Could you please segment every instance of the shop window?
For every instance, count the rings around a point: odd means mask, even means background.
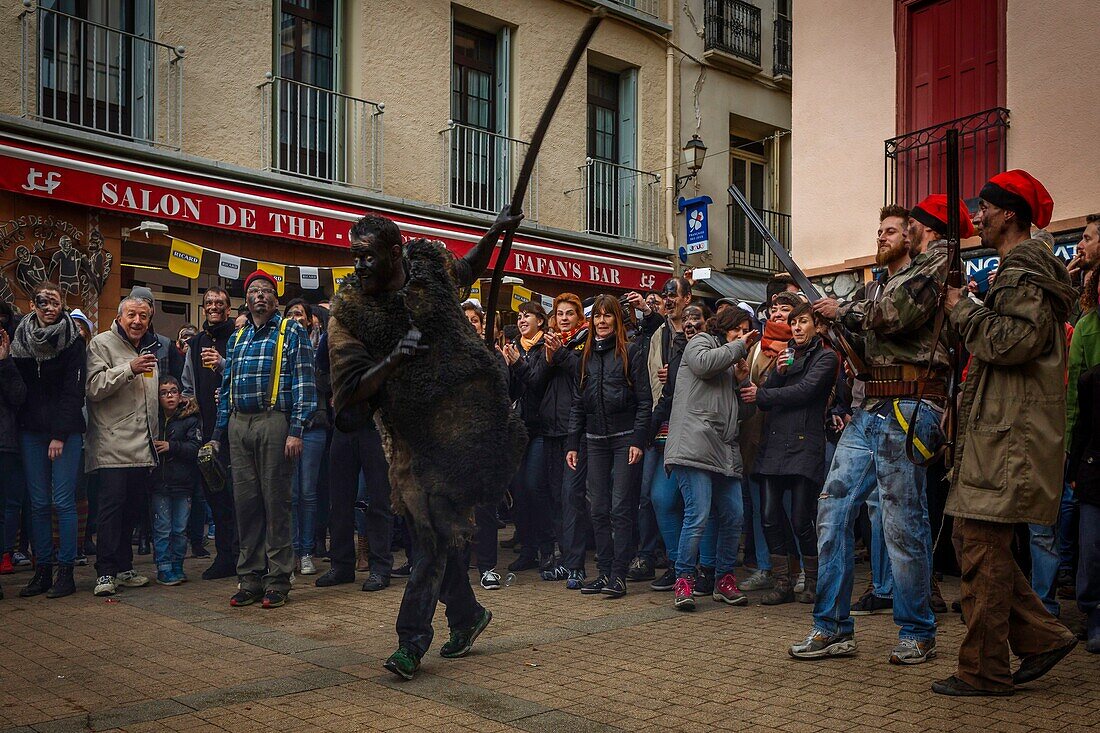
[[[637,71],[631,68],[617,74],[590,65],[587,80],[587,160],[585,165],[586,225],[588,231],[628,238],[634,238],[639,200],[639,188],[646,185],[650,176],[634,169],[636,161],[636,99]]]

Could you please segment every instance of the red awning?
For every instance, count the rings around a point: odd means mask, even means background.
[[[459,256],[465,254],[483,233],[472,227],[381,208],[367,207],[233,181],[228,178],[194,174],[0,136],[0,189],[153,219],[191,223],[244,233],[283,238],[323,246],[346,247],[349,224],[368,212],[381,213],[395,220],[406,237],[423,237],[441,240]],[[519,233],[515,238],[506,271],[517,274],[624,289],[651,289],[673,271],[669,262],[659,256],[626,255]]]

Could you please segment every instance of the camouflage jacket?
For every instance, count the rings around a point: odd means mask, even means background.
[[[868,366],[878,367],[905,364],[926,367],[932,350],[933,330],[940,289],[946,277],[948,256],[946,240],[938,240],[887,281],[876,299],[851,301],[840,305],[837,316],[840,323],[855,333],[862,333],[865,339],[865,360]],[[946,327],[935,355],[936,369],[946,371],[949,367],[946,349]]]

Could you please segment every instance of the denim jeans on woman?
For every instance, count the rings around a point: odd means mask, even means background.
[[[317,485],[321,463],[324,457],[327,438],[326,430],[322,428],[315,428],[302,433],[303,446],[301,454],[295,464],[292,487],[292,532],[294,552],[297,556],[312,555],[315,547],[315,524],[317,513]]]
[[[153,514],[153,546],[155,560],[158,571],[169,571],[183,563],[189,540],[187,533],[192,505],[192,496],[185,494],[170,494],[166,492],[154,491],[151,496],[151,506]]]
[[[628,457],[632,434],[606,438],[588,438],[587,484],[592,523],[596,542],[596,563],[600,574],[624,579],[630,563],[634,556],[635,526],[637,515],[637,485],[641,478],[642,463],[628,464]]]
[[[893,401],[886,402],[873,411],[857,411],[841,437],[818,504],[819,572],[814,618],[815,629],[830,635],[855,631],[850,609],[854,570],[854,526],[860,508],[877,485],[881,495],[883,530],[894,580],[893,613],[901,639],[934,640],[937,622],[930,606],[930,587],[932,543],[925,488],[927,471],[907,460],[905,446],[906,435],[895,416]],[[941,441],[940,412],[923,403],[916,418],[916,435],[929,450],[935,450]],[[900,400],[899,408],[907,420],[911,420],[916,401]]]
[[[57,563],[63,565],[73,565],[77,552],[78,523],[76,505],[76,492],[82,457],[82,435],[74,433],[65,438],[61,455],[51,462],[47,452],[52,436],[43,433],[25,432],[21,436],[22,455],[31,515],[32,545],[36,563]],[[56,512],[59,530],[59,547],[55,549],[53,543],[52,515]]]
[[[736,564],[743,519],[743,504],[740,479],[702,469],[680,466],[672,466],[672,473],[676,480],[684,501],[684,516],[675,565],[676,577],[694,577],[699,559],[699,550],[706,526],[713,511],[717,524],[716,532],[717,538],[715,563],[716,577],[733,572]]]
[[[655,472],[651,486],[651,499],[659,530],[665,546],[670,566],[675,569],[684,521],[684,502],[676,476],[665,469],[664,462],[664,453],[663,444],[654,448],[660,462],[660,468]],[[717,518],[712,512],[706,524],[700,542],[698,552],[700,566],[712,568],[715,566],[715,556],[717,540]]]

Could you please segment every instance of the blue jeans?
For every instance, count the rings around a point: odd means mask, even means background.
[[[682,496],[675,476],[666,471],[663,463],[664,447],[654,448],[659,453],[660,469],[655,473],[651,488],[651,498],[659,532],[665,545],[670,567],[675,568],[684,520],[684,506]],[[705,527],[699,546],[699,564],[704,567],[714,568],[717,537],[717,520],[712,515]]]
[[[1029,524],[1030,536],[1030,552],[1032,563],[1030,582],[1033,590],[1042,602],[1047,611],[1056,617],[1060,617],[1060,603],[1056,600],[1057,578],[1060,561],[1056,532],[1057,524],[1049,526],[1037,524]]]
[[[52,438],[45,433],[25,432],[21,435],[22,456],[31,512],[32,547],[37,564],[57,562],[62,565],[73,565],[76,556],[78,527],[76,504],[76,489],[82,462],[82,436],[76,433],[66,436],[61,454],[55,461],[50,461],[47,450]],[[56,555],[53,540],[52,512],[56,512],[59,532],[59,544]]]
[[[752,531],[754,540],[755,558],[758,569],[762,571],[770,571],[772,567],[770,554],[763,528],[762,508],[763,504],[762,498],[762,487],[758,481],[747,477],[743,482],[743,494],[748,494],[748,500],[751,504],[752,514],[752,527],[744,527],[744,531]],[[748,513],[748,507],[744,513]]]
[[[153,544],[155,561],[158,571],[168,571],[176,567],[181,566],[187,549],[188,539],[187,533],[192,504],[192,497],[185,494],[176,495],[155,491],[151,496],[151,507],[153,515]]]
[[[672,470],[684,502],[684,517],[675,566],[677,577],[694,577],[699,554],[699,548],[712,508],[717,520],[717,544],[715,564],[716,577],[733,572],[736,563],[743,518],[743,504],[740,479],[705,470],[673,465]]]
[[[894,621],[901,627],[899,635],[902,639],[929,640],[936,636],[936,619],[930,607],[930,587],[932,544],[925,487],[926,471],[906,459],[905,433],[895,417],[893,403],[887,402],[874,411],[857,411],[841,437],[819,501],[818,520],[819,552],[819,574],[814,612],[814,628],[829,635],[854,632],[850,609],[854,570],[854,525],[860,508],[877,485],[882,499],[881,513],[885,541],[894,576]],[[916,436],[932,451],[940,444],[939,412],[922,403],[916,417]],[[916,402],[902,399],[899,407],[907,420],[911,420]]]
[[[1078,524],[1079,504],[1071,486],[1067,483],[1063,489],[1058,522],[1058,542],[1060,561],[1059,572],[1072,575],[1076,567],[1078,551]]]
[[[877,483],[866,501],[871,532],[869,549],[872,569],[873,594],[878,597],[888,599],[893,597],[893,576],[883,532],[880,492]]]
[[[294,467],[292,486],[292,534],[294,551],[296,556],[312,555],[315,544],[315,522],[317,511],[317,483],[326,444],[326,431],[320,427],[303,432],[303,449]]]
[[[655,509],[652,503],[652,486],[658,472],[663,473],[663,447],[653,446],[645,450],[644,457],[637,524],[638,540],[638,556],[653,563],[656,557],[657,540],[660,533],[656,522]]]

